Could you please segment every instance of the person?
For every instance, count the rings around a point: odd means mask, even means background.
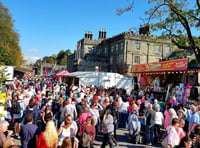
[[[44,111],[42,115],[42,121],[43,123],[42,130],[44,130],[47,122],[53,119],[53,114],[50,109],[50,106],[47,104]]]
[[[158,143],[159,141],[160,127],[161,129],[162,122],[164,119],[163,113],[161,112],[160,111],[160,107],[158,106],[156,106],[155,111],[156,111],[155,114],[155,123],[154,128],[155,142]]]
[[[9,139],[4,143],[3,148],[19,148],[17,145],[16,141],[12,139]]]
[[[64,138],[66,137],[70,137],[70,138],[75,136],[75,129],[74,129],[71,127],[72,123],[72,122],[69,118],[65,118],[64,125],[62,125],[59,129],[57,133],[58,133],[58,136],[60,136],[58,143],[58,146],[61,146]],[[73,145],[73,142],[72,143]]]
[[[170,126],[172,124],[172,120],[175,118],[179,118],[178,117],[175,110],[172,108],[169,109],[170,121]]]
[[[25,118],[25,124],[26,125],[22,126],[20,133],[21,141],[22,148],[35,148],[36,142],[36,135],[39,135],[38,127],[37,126],[33,124],[33,115],[30,113],[26,115]]]
[[[115,139],[117,134],[116,133],[118,125],[119,115],[119,110],[118,103],[119,102],[115,101],[113,103],[106,107],[106,109],[110,109],[111,111],[111,115],[113,116],[114,124],[114,137]]]
[[[7,121],[3,120],[4,121],[0,121],[0,148],[3,148],[4,144],[10,137],[13,133],[13,132],[8,130],[9,123]],[[7,137],[5,134],[6,130],[8,134],[7,133]]]
[[[67,99],[67,103],[65,107],[64,108],[64,112],[63,110],[65,118],[69,113],[71,115],[73,120],[75,120],[77,117],[77,113],[75,105],[72,104],[72,100],[73,99],[69,98]]]
[[[200,146],[200,124],[197,124],[194,129],[194,134],[192,138],[193,139],[193,143],[192,147],[195,148],[199,148]]]
[[[99,110],[97,108],[98,104],[97,106],[97,103],[92,103],[90,108],[89,109],[90,114],[91,113],[95,123],[96,133],[97,134],[99,130],[100,119]]]
[[[145,116],[146,118],[146,133],[147,145],[152,145],[153,140],[154,136],[154,126],[155,122],[154,124],[155,116],[155,112],[152,108],[152,104],[149,104],[148,107],[148,109]]]
[[[72,142],[70,137],[65,137],[63,140],[62,145],[61,144],[60,148],[72,148]]]
[[[21,93],[17,92],[16,93],[16,94],[13,99],[12,102],[13,102],[12,104],[13,108],[15,105],[18,109],[17,105],[18,106],[19,103],[19,111],[18,113],[14,112],[13,111],[13,116],[15,125],[15,129],[14,132],[15,130],[15,135],[13,136],[17,139],[20,139],[19,133],[20,131],[20,125],[22,120],[24,108],[24,105],[19,98],[19,94]]]
[[[176,128],[176,130],[180,138],[180,142],[178,143],[180,143],[182,138],[186,136],[186,134],[184,130],[183,129],[183,128],[185,124],[185,120],[181,119],[179,121],[179,126],[180,127]]]
[[[191,113],[191,117],[189,121],[189,123],[188,134],[187,132],[188,136],[193,132],[194,127],[198,124],[199,124],[199,116],[196,110],[196,107],[193,105],[190,106]]]
[[[168,140],[167,138],[168,142],[168,146],[171,148],[173,148],[173,147],[178,145],[179,143],[179,139],[180,139],[178,134],[176,130],[177,126],[178,128],[179,122],[178,118],[174,118],[172,121],[172,125],[167,127],[166,132],[167,130],[168,135],[167,136]]]
[[[93,118],[91,116],[87,117],[86,122],[86,124],[82,126],[80,131],[81,135],[82,136],[85,131],[89,136],[90,134],[91,139],[90,146],[90,148],[93,148],[93,144],[95,139],[96,130],[95,129],[94,123],[95,123]]]
[[[58,136],[56,128],[53,121],[51,120],[47,122],[45,129],[45,131],[41,133],[38,139],[36,146],[36,148],[57,148],[58,138]]]
[[[133,135],[134,133],[135,136],[139,134],[141,129],[141,125],[139,120],[138,119],[138,108],[136,104],[134,104],[133,107],[133,109],[129,116],[128,121],[129,136],[129,138],[128,136],[129,140],[131,139],[131,135]],[[134,142],[136,142],[135,140]]]
[[[167,104],[169,105],[166,105],[166,108],[164,114],[165,118],[164,125],[164,129],[166,129],[170,124],[170,118],[169,109],[171,108],[171,104]]]
[[[171,99],[171,100],[168,101],[166,105],[171,104],[172,107],[177,111],[179,103],[176,99],[176,98],[175,94],[174,94]]]
[[[83,108],[83,114],[82,112],[79,118],[78,123],[80,126],[81,126],[86,123],[86,120],[88,116],[92,116],[90,112],[88,112],[88,108],[86,106],[84,107]]]
[[[108,143],[110,147],[110,148],[114,148],[114,146],[112,138],[112,132],[114,131],[113,118],[111,114],[111,110],[109,109],[108,108],[105,112],[105,114],[104,114],[102,122],[103,132],[104,137],[103,142],[101,146],[101,148],[105,148],[106,144]]]
[[[180,144],[175,148],[191,148],[192,146],[192,139],[186,136],[182,138],[180,142]]]
[[[127,121],[128,123],[128,112],[129,100],[130,99],[126,98],[125,102],[122,101],[120,108],[119,114],[120,112],[119,126],[121,128],[125,128],[126,126]]]
[[[84,107],[86,103],[86,99],[84,98],[82,98],[80,104],[79,102],[76,106],[77,114],[77,118],[80,118],[78,117],[82,114],[83,110],[83,106]]]

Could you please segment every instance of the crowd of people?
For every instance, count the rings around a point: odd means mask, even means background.
[[[103,134],[102,148],[108,145],[112,148],[118,144],[117,139],[117,128],[123,128],[129,131],[128,141],[135,143],[142,143],[147,145],[160,144],[164,147],[192,148],[196,148],[200,147],[200,102],[196,102],[190,106],[190,109],[186,109],[184,104],[176,100],[176,95],[174,94],[170,97],[169,101],[165,102],[162,96],[158,97],[148,89],[137,91],[133,91],[128,95],[124,89],[113,87],[108,88],[93,86],[77,86],[59,82],[52,78],[25,78],[23,79],[16,79],[13,84],[8,85],[6,92],[5,120],[0,121],[0,148],[14,148],[18,147],[14,139],[20,139],[22,148],[72,148],[85,147],[92,148],[95,140],[98,134]]]

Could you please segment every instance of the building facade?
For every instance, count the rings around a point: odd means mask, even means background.
[[[123,63],[129,65],[129,73],[131,65],[139,64],[143,64],[162,61],[164,59],[168,56],[175,51],[179,49],[172,44],[170,39],[161,39],[155,36],[145,35],[137,35],[132,31],[125,32],[117,35],[110,38],[106,38],[106,30],[99,30],[99,36],[98,40],[93,40],[93,36],[91,32],[87,32],[84,38],[77,42],[77,49],[74,54],[70,56],[75,58],[74,59],[73,65],[73,71],[94,71],[96,66],[99,68],[99,71],[110,72],[117,72],[117,65]],[[70,59],[72,58],[67,58]]]

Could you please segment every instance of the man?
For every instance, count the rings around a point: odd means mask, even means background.
[[[84,98],[82,98],[80,104],[79,102],[76,106],[78,117],[79,119],[79,117],[83,111],[83,108],[86,104],[86,99]]]
[[[106,144],[108,143],[110,147],[110,148],[114,148],[114,146],[112,138],[112,132],[114,131],[114,127],[113,122],[114,121],[112,116],[111,114],[111,110],[109,109],[107,109],[104,115],[102,123],[103,123],[103,133],[104,137],[103,142],[101,148],[105,148]]]
[[[193,105],[191,105],[190,108],[191,112],[191,116],[189,122],[189,126],[188,131],[189,129],[188,133],[188,137],[191,133],[191,131],[192,133],[194,128],[198,123],[199,125],[199,116],[195,106]]]
[[[75,105],[72,104],[72,99],[70,98],[67,99],[67,104],[64,108],[64,116],[67,117],[67,115],[71,115],[73,120],[77,119],[77,113]]]
[[[148,107],[148,112],[147,110],[145,117],[146,115],[146,133],[147,145],[152,145],[152,143],[154,139],[154,126],[155,112],[152,108],[152,104],[149,104]]]
[[[22,126],[20,133],[22,148],[35,148],[36,144],[36,135],[39,135],[39,131],[37,126],[32,123],[33,121],[33,115],[30,113],[26,115],[25,118],[25,124],[26,125]]]

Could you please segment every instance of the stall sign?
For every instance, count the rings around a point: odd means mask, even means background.
[[[137,72],[145,72],[162,71],[176,71],[187,70],[188,63],[188,59],[186,58],[182,59],[181,59],[166,61],[153,63],[137,65],[132,65],[131,70],[132,73]]]

